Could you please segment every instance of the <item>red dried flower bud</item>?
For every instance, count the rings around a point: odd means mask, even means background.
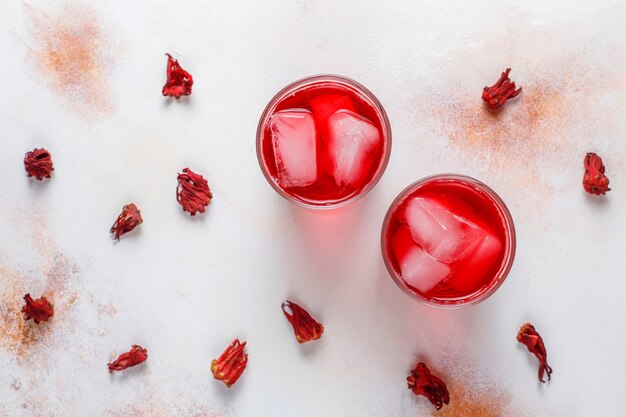
[[[33,319],[34,322],[38,324],[43,321],[48,321],[50,317],[54,315],[53,305],[48,301],[46,297],[42,297],[38,299],[32,299],[31,295],[27,293],[24,297],[25,304],[21,310],[25,315],[26,320]]]
[[[114,234],[114,239],[119,240],[120,236],[121,236],[131,231],[136,227],[143,222],[140,211],[134,203],[129,204],[124,206],[121,214],[120,214],[110,230],[110,233]]]
[[[188,212],[193,216],[198,212],[204,213],[206,207],[210,202],[213,197],[207,182],[201,175],[194,172],[188,168],[184,168],[182,172],[178,174],[178,185],[176,193],[178,202],[183,208],[183,210]]]
[[[413,370],[411,370],[411,375],[407,377],[408,388],[412,390],[415,395],[422,395],[427,397],[430,402],[434,405],[437,410],[441,409],[444,404],[449,404],[449,393],[445,384],[439,377],[432,375],[428,367],[423,362],[419,362]]]
[[[596,195],[603,195],[608,191],[610,191],[608,178],[605,174],[605,167],[603,164],[601,157],[594,153],[587,153],[584,160],[585,173],[583,179],[583,185],[586,192]]]
[[[552,369],[547,362],[547,354],[545,346],[541,336],[538,334],[533,325],[529,323],[525,323],[520,329],[517,335],[517,341],[525,345],[530,352],[534,354],[541,364],[538,371],[538,377],[541,382],[545,382],[543,378],[546,372],[549,381],[551,377]]]
[[[242,343],[236,338],[222,354],[218,359],[214,359],[211,363],[211,370],[215,379],[221,380],[229,388],[237,381],[247,366],[248,355],[243,352],[247,342]]]
[[[178,61],[174,59],[170,54],[166,54],[168,58],[167,69],[166,73],[167,77],[166,83],[163,87],[162,92],[163,96],[169,96],[178,99],[183,95],[188,95],[192,93],[193,80],[192,76],[179,65]]]
[[[138,345],[133,345],[129,351],[122,354],[114,361],[108,364],[108,369],[111,374],[115,371],[121,371],[126,369],[137,365],[147,360],[148,357],[147,350]]]
[[[522,91],[521,87],[516,90],[516,84],[509,79],[508,75],[512,68],[507,68],[501,75],[501,76],[497,83],[490,87],[484,87],[482,98],[490,109],[495,109],[503,105],[508,100],[517,96]]]
[[[323,325],[315,320],[307,311],[297,304],[287,300],[282,306],[283,313],[293,327],[296,339],[300,343],[304,343],[310,341],[319,339],[324,331]]]
[[[38,180],[51,177],[51,173],[54,169],[50,153],[45,149],[34,148],[34,150],[26,153],[24,160],[25,169],[29,177],[34,177]]]

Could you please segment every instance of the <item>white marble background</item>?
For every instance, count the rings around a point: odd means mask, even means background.
[[[322,0],[280,1],[15,1],[3,0],[0,26],[3,76],[0,107],[0,416],[398,416],[431,415],[432,406],[406,389],[405,376],[419,358],[449,382],[453,401],[443,416],[621,416],[626,364],[624,251],[626,239],[626,46],[625,1],[326,1]],[[410,181],[442,171],[472,175],[491,185],[509,203],[518,231],[517,260],[508,279],[495,295],[479,306],[453,311],[436,310],[416,303],[399,290],[386,273],[379,252],[380,225],[389,203]],[[356,79],[375,92],[389,114],[394,134],[390,165],[377,187],[357,204],[332,212],[306,211],[283,201],[266,183],[257,164],[254,144],[256,124],[263,108],[274,93],[293,80],[316,73],[339,73]],[[215,196],[206,215],[190,219],[175,202],[176,172],[187,166],[207,176]],[[211,378],[209,363],[237,336],[248,341],[249,367],[231,391]],[[300,347],[279,308],[287,296],[307,307],[327,327],[322,340]],[[524,92],[495,119],[484,112],[479,98],[483,86],[494,83],[507,65]],[[523,321],[532,321],[544,337],[554,374],[549,385],[536,380],[537,363],[514,338]],[[174,103],[161,96],[167,52],[171,52],[195,78],[193,95]],[[613,189],[603,198],[590,197],[581,189],[582,161],[586,151],[597,151],[604,159]],[[20,320],[21,296],[26,292],[49,295],[56,305],[56,317],[35,329]],[[37,145],[50,149],[56,167],[52,180],[40,183],[25,178],[22,155]],[[107,232],[123,205],[132,201],[141,208],[145,221],[136,232],[113,244]],[[137,342],[150,351],[146,364],[110,377],[105,363]]]

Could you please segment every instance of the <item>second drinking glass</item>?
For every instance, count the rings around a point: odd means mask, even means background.
[[[387,165],[391,149],[391,130],[388,118],[381,104],[371,92],[353,80],[338,75],[321,75],[310,77],[294,82],[283,89],[269,102],[259,122],[256,143],[258,160],[263,173],[270,184],[281,196],[302,206],[313,208],[337,208],[355,201],[373,188],[382,175]]]

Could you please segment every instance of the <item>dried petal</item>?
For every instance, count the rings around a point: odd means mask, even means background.
[[[237,381],[245,369],[247,364],[248,356],[243,351],[247,342],[240,343],[239,339],[235,339],[218,359],[214,359],[211,364],[211,370],[215,379],[221,380],[229,388]]]
[[[138,345],[133,345],[129,351],[122,354],[114,361],[108,364],[108,369],[111,374],[115,371],[121,371],[126,369],[137,365],[147,360],[148,357],[147,350]]]
[[[583,185],[586,192],[596,195],[603,195],[608,191],[610,191],[608,178],[605,174],[605,167],[603,164],[601,157],[594,153],[587,153],[584,160],[585,173],[583,179]]]
[[[114,239],[119,240],[120,236],[121,236],[131,231],[136,227],[143,222],[140,211],[134,203],[129,204],[124,206],[121,214],[120,214],[110,230],[110,233],[114,234]]]
[[[525,345],[530,352],[534,354],[541,364],[538,371],[538,377],[541,382],[545,382],[543,378],[546,372],[549,381],[551,377],[552,369],[547,362],[547,354],[545,346],[541,336],[538,334],[533,325],[529,323],[525,323],[520,329],[517,335],[517,341]]]
[[[34,148],[34,150],[26,153],[24,160],[25,169],[29,177],[34,177],[38,180],[51,177],[51,173],[54,169],[50,153],[45,149]]]
[[[193,216],[198,212],[204,213],[205,207],[210,203],[212,196],[208,183],[201,175],[194,172],[188,168],[184,168],[182,172],[178,174],[177,200],[183,208],[183,210],[188,212]]]
[[[168,58],[167,69],[166,73],[167,77],[166,83],[163,87],[162,92],[163,96],[170,96],[179,99],[183,95],[188,95],[192,93],[193,80],[192,76],[179,65],[178,61],[174,59],[170,54],[166,54]]]
[[[282,306],[283,313],[293,327],[296,339],[300,343],[304,343],[310,341],[319,339],[324,331],[323,325],[315,320],[309,313],[296,303],[287,300]]]
[[[509,99],[516,97],[521,92],[522,88],[516,89],[516,84],[509,79],[508,75],[512,68],[507,68],[501,75],[501,76],[497,83],[490,87],[484,87],[482,98],[490,109],[496,109],[505,103]]]
[[[413,370],[411,370],[411,375],[407,377],[408,388],[412,390],[415,395],[422,395],[427,397],[430,402],[434,405],[437,410],[441,409],[444,404],[449,404],[449,393],[445,384],[439,377],[432,375],[428,367],[423,362],[419,362]]]
[[[25,315],[26,320],[32,319],[37,324],[43,321],[48,321],[50,317],[52,317],[54,313],[53,305],[48,301],[46,297],[42,297],[38,299],[32,299],[31,295],[27,293],[24,297],[25,304],[21,310]]]

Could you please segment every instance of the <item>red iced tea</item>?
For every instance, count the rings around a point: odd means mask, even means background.
[[[513,261],[515,249],[515,233],[512,219],[504,203],[490,188],[478,181],[468,177],[457,175],[440,175],[421,180],[405,189],[391,206],[387,214],[382,233],[383,256],[389,271],[400,287],[415,298],[440,306],[456,306],[481,301],[495,291],[507,275]]]
[[[384,171],[389,157],[391,136],[389,124],[383,108],[375,97],[364,87],[349,79],[337,76],[315,76],[293,83],[278,93],[268,105],[260,121],[257,136],[257,152],[262,170],[270,183],[282,196],[309,207],[336,207],[353,201],[373,187]]]

